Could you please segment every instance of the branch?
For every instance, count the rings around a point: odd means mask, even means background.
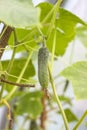
[[[2,36],[0,40],[0,60],[4,51],[4,49],[7,45],[9,39],[12,31],[13,31],[13,27],[12,29],[10,26],[8,26]]]
[[[0,79],[0,82],[3,82],[8,84],[15,85],[21,87],[35,87],[35,85],[27,84],[15,83],[4,79]]]
[[[1,103],[6,105],[7,109],[7,118],[9,121],[9,129],[12,129],[13,125],[13,121],[12,117],[11,108],[7,101],[3,99],[2,99]]]
[[[42,130],[45,130],[45,122],[47,117],[46,104],[46,99],[47,97],[46,96],[45,89],[42,89],[43,93],[43,95],[41,101],[43,106],[43,110],[41,114],[40,121],[41,119],[41,124],[40,125]]]

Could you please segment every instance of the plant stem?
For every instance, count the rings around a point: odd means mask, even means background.
[[[22,76],[23,76],[26,69],[29,63],[33,52],[31,51],[24,66],[20,74],[16,83],[19,83],[21,80]],[[17,86],[14,86],[14,88],[12,90],[5,99],[7,100],[14,94],[17,89]]]
[[[6,83],[11,85],[15,85],[21,87],[35,87],[35,85],[29,84],[17,83],[9,81],[5,79],[2,79],[1,77],[0,82]]]
[[[48,35],[48,39],[49,39],[53,29],[55,29],[53,41],[52,54],[52,61],[51,59],[52,63],[51,61],[52,65],[51,67],[53,70],[53,66],[55,54],[56,42],[56,31],[55,24],[56,16],[59,11],[60,3],[61,5],[62,0],[58,0],[58,1],[54,7],[54,11],[53,15],[50,26],[49,27],[47,35]]]
[[[13,28],[12,28],[9,26],[8,26],[3,34],[0,39],[0,60],[1,58],[5,48],[6,47],[11,34],[13,30]]]
[[[1,86],[0,96],[0,100],[1,102],[3,91],[3,87],[4,83],[2,83]],[[0,62],[0,71],[3,71],[3,69],[1,61]],[[0,75],[1,77],[1,73]]]
[[[2,100],[2,96],[4,88],[3,85],[4,87],[4,83],[2,83],[1,86],[0,97],[0,102]]]
[[[1,39],[6,30],[8,26],[7,25],[5,26],[4,24],[4,27],[0,35],[0,39]]]
[[[11,70],[13,63],[15,54],[16,48],[14,48],[12,55],[12,57],[7,68],[7,69],[8,74]],[[3,81],[1,90],[0,95],[0,99],[1,99],[5,86],[5,81],[4,83]],[[6,78],[8,78],[7,74],[5,77]]]
[[[57,94],[55,85],[53,79],[50,67],[48,64],[48,69],[50,78],[50,82],[52,86],[53,92],[56,99],[56,101],[60,110],[65,124],[66,130],[69,130],[68,122],[64,111],[58,96]]]
[[[0,59],[0,71],[4,70],[3,69],[2,64]]]
[[[54,25],[56,18],[57,13],[59,12],[59,8],[62,1],[63,0],[58,0],[58,1],[54,7],[54,11],[52,19],[49,27],[48,31],[47,35],[48,33],[48,38],[49,38],[53,28],[54,28],[55,25]]]
[[[32,40],[23,42],[22,41],[18,43],[20,44],[13,45],[10,45],[11,48],[19,47],[28,43],[36,41],[33,39]]]
[[[37,31],[37,27],[34,27],[31,32],[24,37],[20,42],[20,43],[24,42],[28,39],[32,37]]]
[[[81,124],[84,119],[87,115],[87,111],[85,111],[85,112],[77,123],[75,127],[74,126],[73,130],[77,130],[77,129]]]
[[[56,43],[56,30],[55,30],[53,42],[53,46],[52,49],[53,47],[52,52],[52,57],[51,62],[52,66],[51,64],[51,69],[53,69],[54,59],[55,55]]]
[[[55,5],[51,10],[43,20],[41,23],[44,24],[49,18],[52,14],[55,8]]]
[[[11,111],[11,107],[10,106],[6,100],[2,99],[1,103],[6,105],[7,109],[7,118],[9,122],[9,130],[11,130],[13,125],[13,120]]]
[[[11,59],[9,63],[7,68],[7,72],[10,73],[11,70],[13,65],[15,55],[16,51],[16,47],[14,47]],[[15,28],[13,32],[14,34],[14,45],[17,45],[18,42],[17,37],[15,32]]]
[[[11,70],[13,65],[15,53],[16,51],[16,46],[13,50],[12,56],[7,68],[7,72],[10,73]],[[4,81],[2,84],[2,86],[0,94],[0,98],[1,98],[6,84],[5,83]],[[17,37],[16,39],[14,34],[14,44],[18,43],[17,42]],[[7,74],[6,76],[5,74],[5,78],[8,78]],[[6,28],[7,30],[7,27]],[[14,32],[14,31],[13,30],[13,32]]]
[[[43,108],[43,110],[41,114],[40,121],[41,119],[41,124],[40,125],[42,130],[45,130],[45,124],[47,116],[46,105],[46,96],[45,89],[42,89],[43,95],[41,100]]]
[[[18,76],[12,75],[7,72],[5,72],[5,74],[13,78],[18,79]],[[25,79],[26,78],[22,78],[20,79],[31,84],[31,80]],[[35,80],[33,84],[38,81]]]

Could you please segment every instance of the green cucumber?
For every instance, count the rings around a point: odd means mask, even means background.
[[[43,88],[47,88],[48,87],[49,79],[48,65],[49,53],[48,49],[45,47],[43,47],[39,49],[38,56],[38,77],[40,84]]]

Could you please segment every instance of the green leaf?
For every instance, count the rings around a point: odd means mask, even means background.
[[[56,45],[55,54],[58,55],[63,55],[66,49],[66,48],[70,42],[74,39],[76,32],[76,26],[78,23],[86,25],[85,24],[80,18],[79,18],[71,13],[64,9],[60,8],[59,12],[59,16],[57,20],[56,18],[55,27],[52,31],[47,41],[47,45],[50,51],[52,52],[53,44],[54,35],[53,35],[56,28]]]
[[[72,81],[73,86],[76,98],[79,99],[87,99],[87,61],[81,61],[83,62],[78,62],[64,69],[61,73],[61,75],[67,78],[67,79]]]
[[[42,93],[41,91],[36,91],[28,93],[28,97],[31,98],[35,97],[34,98],[36,99],[41,98],[43,94]]]
[[[76,35],[78,39],[82,42],[82,43],[87,49],[87,27],[83,26],[80,27],[79,26],[76,30],[77,35]]]
[[[28,30],[24,29],[15,29],[18,42],[22,41],[24,42],[22,42],[18,44],[17,43],[16,52],[25,51],[25,49],[24,45],[27,45],[30,49],[34,49],[37,45],[38,36],[39,36],[37,29],[35,32],[33,29]],[[12,33],[8,42],[8,43],[13,50],[14,44],[14,34]],[[33,35],[32,34],[31,36],[32,32],[34,32]]]
[[[25,94],[26,95],[22,96],[22,99],[21,97],[18,103],[17,112],[17,114],[21,115],[25,113],[29,114],[29,115],[32,119],[36,119],[38,115],[39,116],[41,114],[42,110],[42,106],[41,101],[42,93],[39,91],[34,91],[36,92],[32,92]]]
[[[70,98],[62,95],[60,96],[59,97],[60,101],[68,103],[71,105],[72,105],[71,100]]]
[[[43,2],[37,5],[37,6],[40,10],[39,17],[39,21],[42,22],[43,22],[45,18],[48,17],[41,27],[41,31],[42,31],[44,35],[47,35],[48,28],[52,18],[52,13],[49,17],[48,16],[53,7],[53,5],[47,2]]]
[[[62,95],[58,96],[61,102],[64,102],[70,104],[68,105],[72,105],[71,100],[70,98]],[[53,101],[57,102],[56,101],[56,100],[54,96],[53,97]]]
[[[74,121],[78,121],[78,119],[74,113],[69,109],[68,108],[64,110],[68,121],[69,123]]]
[[[59,56],[57,55],[63,55],[66,49],[66,48],[71,40],[72,39],[73,39],[75,35],[74,31],[70,37],[66,36],[64,36],[66,35],[56,30],[56,42],[55,51],[55,55]],[[49,38],[47,41],[47,46],[52,53],[53,43],[54,35],[55,29],[53,29]]]
[[[47,2],[43,2],[37,5],[37,6],[40,10],[40,12],[39,19],[41,23],[45,18],[45,16],[46,18],[49,12],[50,12],[53,7],[53,5]],[[49,21],[50,22],[52,14],[49,18],[48,20],[47,18],[47,23]]]
[[[24,67],[26,60],[26,58],[22,58],[18,59],[15,59],[13,65],[13,66],[11,70],[10,74],[14,76],[19,77],[20,73],[21,73],[22,67]],[[31,79],[31,77],[35,75],[35,71],[34,67],[32,63],[32,61],[30,61],[29,65],[27,67],[25,72],[23,76],[24,79],[27,79],[27,81],[21,80],[20,84],[21,83],[26,82],[31,84],[35,84],[34,80]],[[9,63],[9,60],[5,60],[7,61],[2,61],[2,64],[4,71],[6,70]],[[17,80],[18,79],[11,76],[9,76],[8,79],[9,81],[16,82]],[[12,86],[7,84],[6,90],[9,91],[13,88]]]
[[[10,26],[17,28],[26,28],[30,26],[32,26],[36,24],[37,24],[37,9],[33,7],[32,2],[32,0],[7,0],[9,1],[5,0],[0,0],[0,21],[1,21]]]
[[[11,70],[10,74],[17,76],[19,76],[20,73],[22,69],[22,67],[24,67],[26,60],[26,58],[22,58],[18,59],[15,59],[14,62],[13,66]],[[23,76],[23,78],[27,78],[31,77],[35,75],[35,71],[34,67],[32,63],[32,61],[30,61],[29,65],[27,67],[25,72]],[[4,70],[6,70],[8,63],[9,65],[9,60],[5,60],[7,61],[2,61],[2,65]],[[11,80],[12,80],[12,79],[11,78]],[[14,80],[15,80],[15,79],[14,78]]]
[[[41,29],[44,35],[47,36],[48,36],[47,39],[47,46],[52,53],[53,46],[54,32],[56,28],[56,46],[55,53],[58,57],[58,55],[63,55],[66,49],[66,48],[70,42],[74,39],[76,32],[76,25],[79,23],[85,25],[87,24],[84,22],[79,18],[75,15],[68,11],[62,8],[60,8],[59,11],[59,13],[54,24],[54,28],[52,30],[50,34],[46,34],[48,33],[48,29],[51,28],[51,20],[53,15],[53,11],[46,21],[42,26]],[[39,7],[41,11],[40,12],[40,21],[43,21],[48,14],[52,9],[54,6],[51,4],[44,2],[46,3],[42,3],[37,6]],[[45,6],[45,11],[44,9]]]

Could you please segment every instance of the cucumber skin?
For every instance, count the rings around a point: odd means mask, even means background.
[[[38,77],[40,84],[42,87],[43,88],[47,88],[48,87],[49,79],[48,65],[49,53],[48,49],[45,47],[43,47],[39,49],[38,56]]]

